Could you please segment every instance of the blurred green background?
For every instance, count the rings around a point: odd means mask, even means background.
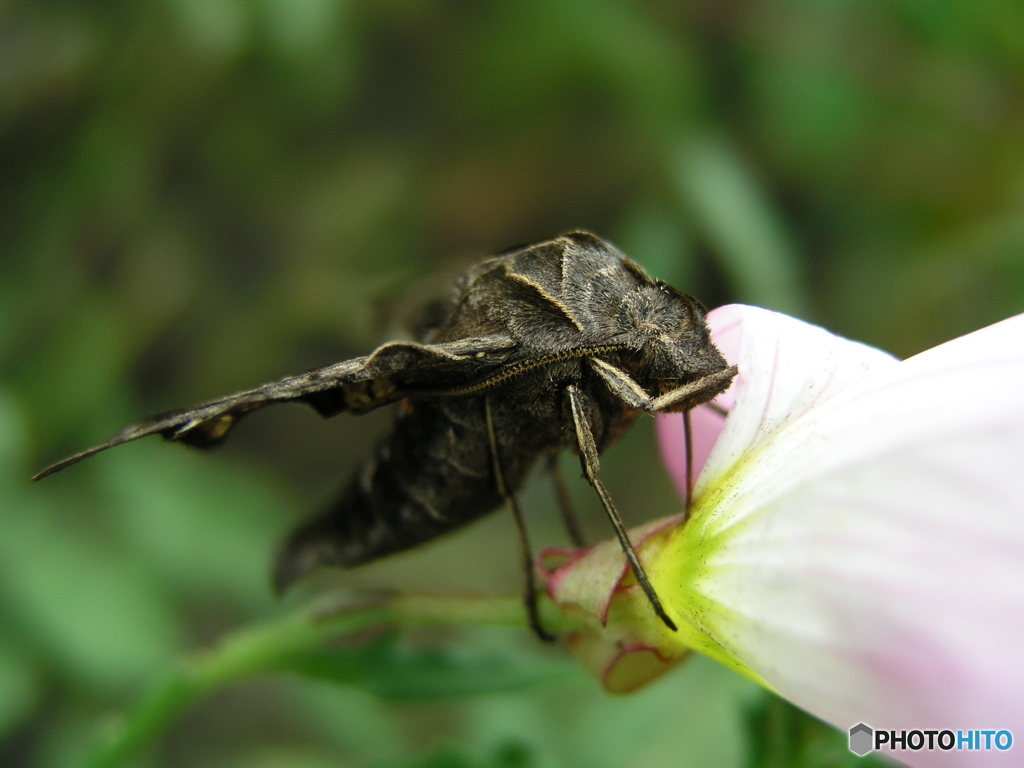
[[[1024,309],[1024,5],[1017,0],[541,0],[431,3],[412,0],[172,0],[10,3],[0,2],[0,765],[73,765],[175,660],[246,624],[281,612],[267,585],[271,552],[288,527],[329,500],[388,426],[388,413],[323,422],[301,407],[273,409],[244,422],[226,448],[206,456],[154,440],[132,444],[31,487],[26,478],[46,464],[143,417],[365,352],[397,334],[415,306],[478,256],[578,227],[607,236],[656,275],[713,304],[742,301],[780,309],[904,356]],[[282,677],[227,688],[178,721],[139,764],[155,766],[831,766],[849,763],[842,739],[701,658],[633,697],[607,697],[557,648],[543,647],[525,631],[410,632],[366,660],[361,680],[341,685]],[[345,575],[344,585],[516,592],[519,579],[512,526],[502,513],[431,547]],[[650,422],[643,422],[602,462],[613,493],[632,522],[675,512],[679,505],[656,460]],[[566,542],[541,478],[524,492],[535,546]],[[572,488],[593,539],[610,536],[593,496],[577,482]],[[429,684],[438,653],[451,674]]]

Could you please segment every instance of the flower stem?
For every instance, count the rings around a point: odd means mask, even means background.
[[[321,649],[331,641],[367,629],[384,626],[416,626],[439,624],[527,627],[527,618],[521,598],[510,596],[473,596],[407,594],[389,596],[355,608],[332,609],[323,606],[244,629],[227,637],[215,647],[183,662],[160,682],[126,718],[117,732],[98,748],[86,764],[89,768],[113,768],[124,764],[160,735],[180,715],[209,692],[235,681],[286,669],[289,660],[305,652]],[[540,605],[545,626],[554,631],[564,631],[577,625],[545,599]]]

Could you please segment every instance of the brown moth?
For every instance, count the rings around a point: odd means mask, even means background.
[[[365,356],[286,378],[190,408],[170,412],[129,427],[106,442],[65,459],[37,474],[37,480],[98,452],[152,434],[202,448],[219,443],[242,416],[265,406],[286,401],[305,401],[326,418],[344,412],[359,414],[398,402],[393,431],[359,471],[336,504],[295,531],[280,551],[273,580],[279,590],[322,566],[352,567],[419,545],[493,511],[504,502],[512,512],[520,539],[530,623],[539,636],[548,638],[538,619],[532,558],[516,494],[531,467],[544,458],[553,472],[571,533],[581,544],[553,458],[565,448],[579,455],[585,478],[597,491],[635,575],[658,617],[675,630],[647,577],[599,474],[598,456],[618,439],[642,412],[685,412],[727,390],[736,373],[710,341],[704,307],[694,298],[648,276],[641,267],[593,234],[574,232],[485,259],[460,277],[416,342],[389,342]]]

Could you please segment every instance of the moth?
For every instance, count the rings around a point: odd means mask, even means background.
[[[506,505],[515,520],[525,577],[525,599],[531,626],[540,637],[550,639],[538,617],[532,557],[517,493],[532,467],[544,460],[553,474],[571,535],[583,545],[554,458],[565,448],[578,455],[585,478],[598,494],[635,576],[660,621],[675,630],[638,558],[611,497],[599,475],[599,457],[644,413],[685,412],[727,390],[736,374],[710,340],[705,309],[696,299],[656,280],[606,241],[584,231],[506,251],[476,264],[458,279],[447,297],[437,304],[415,342],[387,342],[368,355],[299,374],[193,407],[165,413],[124,429],[108,441],[60,461],[36,475],[36,481],[98,452],[153,434],[203,449],[220,443],[243,416],[268,405],[299,400],[327,418],[344,412],[359,414],[397,403],[393,430],[353,478],[337,503],[293,532],[279,552],[273,579],[279,591],[321,566],[352,567],[417,546]]]

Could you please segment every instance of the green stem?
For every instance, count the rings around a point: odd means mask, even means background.
[[[408,594],[392,596],[368,606],[338,611],[314,610],[245,629],[227,637],[216,647],[180,664],[129,715],[117,733],[95,753],[86,764],[89,768],[110,768],[124,764],[155,739],[189,707],[213,690],[235,681],[280,670],[286,661],[296,654],[321,648],[332,640],[369,628],[384,625],[411,626],[433,624],[500,625],[526,628],[527,619],[521,598],[506,596],[501,597],[425,595]],[[577,626],[549,602],[540,603],[545,626],[557,632]]]

